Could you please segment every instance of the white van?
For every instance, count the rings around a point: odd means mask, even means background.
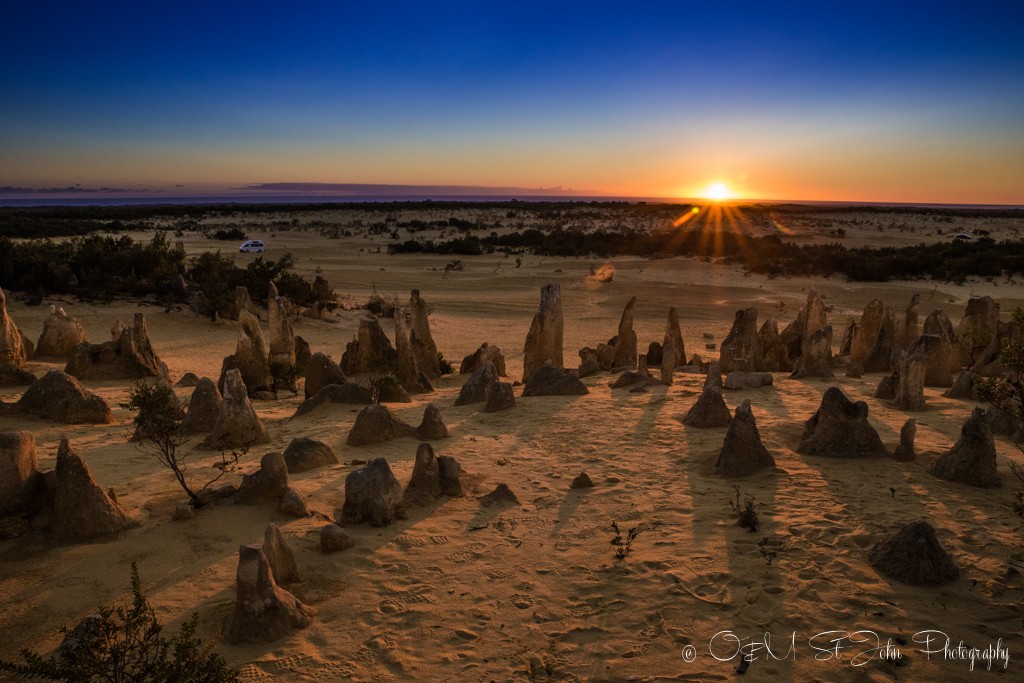
[[[241,245],[239,249],[240,253],[250,252],[253,253],[261,253],[265,251],[265,246],[262,240],[248,240]]]

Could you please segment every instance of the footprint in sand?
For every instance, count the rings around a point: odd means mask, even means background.
[[[510,602],[516,607],[520,609],[526,609],[532,606],[534,603],[533,599],[529,595],[516,593],[510,596]]]

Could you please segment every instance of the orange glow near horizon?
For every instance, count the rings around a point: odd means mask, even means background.
[[[717,181],[710,184],[704,191],[701,198],[710,199],[716,201],[721,201],[732,198],[732,194],[727,186],[721,182]]]

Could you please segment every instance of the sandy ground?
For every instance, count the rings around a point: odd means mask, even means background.
[[[982,649],[1000,639],[1011,655],[1001,681],[1024,677],[1024,579],[1009,568],[1024,569],[1021,520],[1014,516],[1007,460],[1024,461],[1012,444],[998,440],[1003,489],[980,490],[935,479],[925,472],[930,460],[952,445],[974,404],[942,398],[940,389],[926,389],[929,411],[917,414],[917,462],[831,460],[795,454],[801,428],[831,383],[870,405],[870,419],[891,449],[907,414],[871,397],[880,375],[851,380],[840,375],[832,382],[777,377],[775,387],[726,393],[731,408],[748,398],[777,469],[733,482],[712,474],[725,429],[688,429],[679,422],[698,394],[704,377],[678,374],[675,385],[638,393],[609,389],[610,375],[589,378],[587,396],[521,399],[513,410],[491,414],[452,405],[462,383],[456,375],[438,381],[437,392],[392,409],[415,424],[428,400],[439,405],[452,436],[433,445],[464,467],[467,496],[408,511],[408,519],[384,528],[351,527],[354,549],[327,556],[318,552],[319,521],[281,519],[271,507],[224,505],[202,509],[193,521],[171,522],[171,512],[183,496],[166,470],[125,441],[131,415],[116,405],[127,396],[127,382],[86,383],[113,405],[115,422],[108,426],[64,426],[39,420],[0,418],[0,428],[35,432],[42,469],[52,468],[60,433],[66,433],[101,485],[112,488],[142,525],[108,542],[58,547],[35,535],[0,543],[0,655],[9,657],[25,646],[46,649],[59,643],[59,627],[127,594],[130,562],[135,561],[159,617],[173,627],[198,610],[203,638],[217,646],[247,681],[733,680],[736,648],[721,631],[759,642],[769,633],[778,661],[761,653],[744,678],[757,681],[963,681],[994,678],[985,665],[922,655],[913,634],[932,629]],[[292,251],[302,275],[319,268],[347,301],[364,302],[372,290],[404,300],[417,287],[432,308],[431,327],[440,351],[455,364],[485,340],[504,349],[512,378],[521,376],[523,343],[544,282],[562,284],[566,363],[576,365],[578,348],[610,339],[629,296],[639,296],[636,323],[641,348],[663,336],[667,306],[678,307],[687,351],[707,357],[705,332],[721,343],[737,309],[755,305],[762,316],[792,321],[811,285],[821,294],[838,329],[876,295],[900,313],[914,293],[922,294],[921,317],[939,307],[957,322],[969,295],[992,294],[1005,312],[1024,302],[1024,288],[1006,282],[861,284],[832,279],[767,279],[724,266],[687,260],[614,259],[614,282],[598,285],[584,277],[594,261],[526,256],[521,267],[498,255],[463,258],[467,270],[444,275],[445,255],[395,256],[372,253],[387,237],[327,240],[305,231],[263,235],[274,254]],[[228,646],[220,635],[233,604],[238,545],[259,542],[268,521],[279,523],[297,558],[303,580],[288,589],[318,612],[313,625],[269,646]],[[402,483],[409,478],[417,442],[410,438],[358,449],[344,444],[357,408],[331,405],[292,420],[299,397],[255,404],[273,441],[247,454],[243,469],[255,470],[262,455],[301,435],[328,442],[343,464],[291,476],[311,508],[331,515],[341,503],[351,460],[385,456]],[[907,587],[880,576],[865,560],[870,545],[906,521],[928,518],[962,570],[959,581],[937,588]],[[222,358],[235,350],[235,325],[144,306],[154,347],[176,379],[187,371],[216,378]],[[358,326],[359,311],[340,311],[328,321],[300,320],[295,332],[337,360]],[[91,305],[59,302],[84,323],[93,341],[105,340],[115,319],[129,321],[136,304]],[[899,669],[877,657],[851,658],[876,642],[843,640],[837,657],[831,638],[859,630],[902,641],[910,665]],[[734,485],[763,505],[761,531],[755,535],[737,526],[729,507]],[[12,301],[9,311],[29,338],[38,338],[47,309]],[[503,482],[510,484],[523,505],[508,509],[482,508],[476,498]],[[610,522],[642,529],[627,560],[614,560]],[[769,567],[756,545],[764,536],[789,543]],[[197,452],[191,462],[196,480],[209,473],[215,455]],[[586,492],[569,491],[569,482],[585,470],[597,485]],[[192,254],[211,247],[210,241],[191,237],[184,244]],[[30,363],[37,375],[56,365]]]

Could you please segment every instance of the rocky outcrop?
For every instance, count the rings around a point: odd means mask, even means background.
[[[115,534],[134,526],[125,511],[95,482],[87,465],[71,448],[66,436],[62,436],[57,455],[54,476],[53,503],[53,518],[49,529],[57,538],[65,542],[77,542]]]
[[[319,538],[321,551],[326,554],[327,553],[339,552],[353,547],[354,543],[349,536],[343,527],[332,523],[321,528]]]
[[[318,351],[312,355],[306,366],[304,393],[305,398],[309,399],[326,386],[333,384],[344,384],[347,379],[340,366],[333,361],[332,357]]]
[[[750,475],[765,467],[775,467],[775,462],[762,443],[752,411],[750,401],[746,399],[737,409],[725,437],[716,466],[716,474],[732,477]]]
[[[577,377],[582,378],[593,376],[601,372],[602,368],[598,360],[598,355],[596,350],[589,347],[585,347],[578,352],[581,359],[581,362],[577,370]]]
[[[1006,370],[1001,361],[1002,350],[1005,344],[1014,340],[1020,333],[1016,328],[1016,324],[1009,322],[998,322],[995,334],[988,345],[979,353],[975,354],[975,362],[969,369],[959,374],[953,385],[942,395],[946,397],[973,400],[978,400],[979,396],[977,392],[976,381],[981,378],[993,378],[1005,376]]]
[[[200,380],[199,376],[192,372],[186,372],[175,384],[176,387],[183,388],[193,388],[197,386]]]
[[[546,363],[542,367],[538,368],[531,373],[527,379],[522,393],[522,397],[564,395],[584,395],[588,393],[587,388],[574,373],[555,366],[551,363]]]
[[[200,448],[215,450],[226,450],[249,447],[267,442],[271,439],[252,406],[239,370],[230,370],[226,375],[222,400],[215,424],[209,436],[200,444]]]
[[[924,358],[917,348],[910,354],[901,354],[898,362],[897,385],[894,399],[897,408],[907,411],[922,411],[927,409],[924,393],[924,386],[926,374],[926,368]]]
[[[988,426],[984,410],[980,407],[975,409],[962,427],[960,437],[956,444],[932,463],[928,469],[929,473],[939,478],[982,488],[995,488],[1001,486],[1001,478],[997,470],[996,450],[993,436]]]
[[[415,435],[419,438],[426,440],[432,440],[446,438],[450,435],[440,413],[440,411],[435,404],[428,404],[425,409],[420,425],[416,428]]]
[[[973,297],[968,300],[964,314],[955,331],[959,356],[959,365],[964,366],[970,366],[974,364],[978,356],[991,342],[996,335],[999,326],[1000,306],[995,300],[988,296],[982,297]]]
[[[722,396],[721,392],[714,388],[705,388],[682,421],[686,426],[700,428],[717,428],[729,426],[732,420],[732,416]]]
[[[459,406],[486,401],[489,394],[498,382],[498,376],[494,364],[489,360],[484,360],[467,380],[462,387],[458,396],[455,401],[455,405]]]
[[[44,322],[44,327],[36,346],[34,356],[38,358],[56,358],[67,359],[75,348],[82,344],[88,344],[88,335],[78,320],[68,315],[63,308],[51,305],[51,313]]]
[[[941,310],[935,310],[927,317],[923,326],[923,334],[911,346],[907,353],[913,353],[917,344],[923,344],[923,352],[926,368],[925,386],[951,387],[957,374],[961,369],[952,324]]]
[[[182,430],[188,434],[196,434],[210,432],[215,428],[223,399],[215,383],[210,379],[204,377],[198,381],[189,400],[185,416],[182,422]]]
[[[868,406],[864,401],[851,402],[838,387],[830,387],[824,394],[819,408],[811,418],[807,420],[796,451],[806,455],[842,458],[853,458],[886,456],[887,452],[877,432],[868,421]]]
[[[23,511],[35,506],[35,499],[43,480],[37,466],[37,456],[34,434],[28,431],[0,432],[0,518]]]
[[[460,366],[459,375],[470,374],[476,370],[483,361],[488,360],[494,364],[497,373],[499,377],[506,377],[507,374],[504,356],[500,348],[485,341],[474,353],[464,357]]]
[[[25,364],[28,355],[23,342],[23,336],[6,310],[6,297],[2,289],[0,289],[0,366],[9,364],[19,368]]]
[[[884,575],[906,584],[915,585],[937,585],[956,580],[959,575],[959,570],[954,562],[938,541],[933,527],[927,521],[921,520],[904,526],[898,531],[879,542],[869,552],[868,559],[872,566]]]
[[[877,298],[871,301],[865,308],[851,340],[850,351],[849,355],[851,363],[858,363],[863,361],[867,358],[874,346],[885,316],[885,308],[883,302]]]
[[[670,341],[667,344],[661,347],[660,372],[661,383],[667,386],[671,386],[673,384],[675,368],[681,366],[681,364],[674,342]]]
[[[895,344],[896,330],[895,317],[891,308],[886,307],[878,331],[875,342],[868,355],[861,364],[864,372],[885,372],[889,370],[893,348]]]
[[[780,338],[787,351],[788,356],[791,360],[799,357],[802,353],[802,343],[805,329],[804,318],[805,312],[802,310],[798,312],[797,318],[785,327],[780,334]]]
[[[571,483],[570,488],[572,490],[576,490],[590,488],[594,487],[594,483],[586,472],[582,472],[575,477]]]
[[[340,364],[342,371],[348,375],[375,371],[388,372],[393,369],[397,354],[390,341],[381,328],[379,321],[375,318],[365,318],[360,320],[356,338],[348,343]]]
[[[265,454],[261,459],[260,469],[244,476],[233,496],[237,502],[247,504],[260,504],[280,499],[285,493],[288,488],[288,469],[282,453],[273,452]]]
[[[410,341],[412,353],[418,373],[422,373],[428,380],[436,379],[441,376],[439,353],[431,334],[428,316],[428,307],[425,301],[421,298],[419,290],[415,289],[411,291],[409,306],[411,321]]]
[[[357,383],[347,381],[341,384],[329,384],[320,389],[315,395],[301,403],[296,410],[294,417],[298,417],[310,413],[320,406],[329,403],[363,405],[373,403],[373,393],[369,388]]]
[[[507,484],[503,483],[497,485],[493,491],[479,498],[481,505],[485,507],[492,507],[496,506],[503,507],[519,506],[520,502],[515,494]]]
[[[920,294],[915,293],[912,297],[896,331],[895,338],[895,343],[902,348],[908,348],[910,344],[920,336],[919,307]]]
[[[665,350],[670,345],[674,348],[676,356],[676,367],[683,365],[686,359],[686,350],[681,331],[677,310],[675,307],[669,307],[667,317],[666,329],[662,343],[663,361]]]
[[[294,629],[307,627],[312,621],[314,613],[312,609],[305,606],[293,595],[278,586],[267,557],[260,546],[243,546],[239,550],[239,561],[236,576],[236,602],[225,637],[228,643],[266,643],[275,641],[287,635]]]
[[[25,386],[32,384],[36,379],[35,375],[27,370],[17,366],[12,363],[0,364],[0,387]]]
[[[484,412],[491,413],[506,410],[515,407],[516,403],[512,384],[507,382],[498,382],[491,386],[488,392],[487,399]]]
[[[345,499],[340,514],[342,524],[357,524],[366,522],[375,527],[385,526],[402,516],[403,490],[384,458],[375,458],[364,467],[347,475],[345,482]]]
[[[19,412],[54,421],[71,424],[109,424],[112,420],[110,408],[101,397],[87,390],[74,378],[60,370],[54,369],[30,385],[16,405]]]
[[[637,300],[635,296],[627,302],[620,319],[617,336],[617,342],[615,346],[615,353],[612,364],[613,368],[624,368],[635,367],[637,362],[637,336],[633,328],[634,322],[634,312]]]
[[[367,406],[358,414],[345,443],[351,446],[361,446],[384,442],[392,439],[404,437],[417,437],[423,439],[436,439],[448,437],[447,429],[442,420],[438,409],[432,404],[427,405],[421,425],[415,428],[399,420],[387,407],[377,404]]]
[[[549,360],[553,367],[561,369],[564,365],[563,358],[563,315],[559,284],[548,284],[541,287],[541,299],[539,309],[533,319],[524,347],[524,366],[523,379],[524,383],[536,370],[541,369]]]
[[[791,377],[796,379],[810,377],[830,379],[834,376],[831,368],[832,360],[832,325],[825,325],[804,338],[802,345],[803,352],[794,365],[794,370]]]
[[[900,442],[893,455],[894,460],[906,462],[913,461],[916,457],[914,446],[914,441],[916,433],[916,420],[910,417],[904,424],[901,429],[900,436]]]
[[[306,518],[311,514],[302,495],[298,491],[290,487],[285,490],[277,509],[278,513],[295,519]]]
[[[268,298],[269,344],[269,367],[274,380],[274,389],[297,392],[297,378],[299,374],[295,352],[295,336],[289,317],[289,307],[286,300],[280,296],[275,285],[271,282],[269,286]]]
[[[419,360],[413,350],[408,320],[410,312],[404,308],[399,308],[394,312],[395,336],[395,355],[394,372],[396,380],[408,393],[419,393],[432,392],[433,388],[425,374],[420,371],[418,366]]]
[[[720,360],[722,371],[726,373],[737,371],[757,371],[761,365],[763,359],[757,325],[757,312],[756,308],[751,307],[737,312],[731,330],[721,345],[720,354]]]
[[[412,477],[403,494],[403,505],[427,505],[443,495],[458,496],[462,495],[461,468],[458,462],[449,456],[437,457],[432,446],[427,443],[421,443],[417,449]]]
[[[778,329],[777,321],[773,318],[768,318],[757,333],[762,352],[762,360],[758,370],[764,372],[787,372],[792,370],[792,363],[789,356],[787,347],[783,342]]]
[[[801,355],[805,355],[808,351],[806,347],[808,342],[812,336],[827,325],[827,318],[826,309],[820,297],[812,287],[809,289],[803,312],[803,334]]]
[[[286,584],[300,580],[299,570],[293,554],[278,526],[270,522],[265,529],[262,549],[271,568],[275,581],[279,584]]]
[[[767,386],[772,386],[774,381],[773,375],[768,372],[731,372],[726,377],[723,385],[725,390],[733,390],[752,389]]]
[[[645,355],[649,366],[660,366],[663,359],[663,345],[656,341],[649,342],[649,344]]]
[[[338,460],[333,451],[328,445],[320,441],[304,437],[296,437],[290,442],[284,451],[283,456],[287,466],[288,473],[292,474],[304,472],[316,468],[338,464]]]
[[[138,313],[134,317],[133,325],[123,329],[118,339],[98,344],[83,344],[76,347],[68,359],[65,370],[68,374],[80,379],[139,379],[149,377],[168,379],[166,368],[154,352],[148,334],[145,318],[144,314]]]
[[[708,367],[703,387],[703,389],[713,388],[721,390],[724,389],[721,364],[719,361],[712,361],[708,363]]]
[[[226,394],[225,379],[229,371],[234,369],[239,371],[244,384],[250,394],[273,391],[275,383],[269,364],[269,352],[258,320],[249,310],[242,310],[239,315],[239,327],[237,335],[236,353],[224,359],[218,385],[221,392]]]

